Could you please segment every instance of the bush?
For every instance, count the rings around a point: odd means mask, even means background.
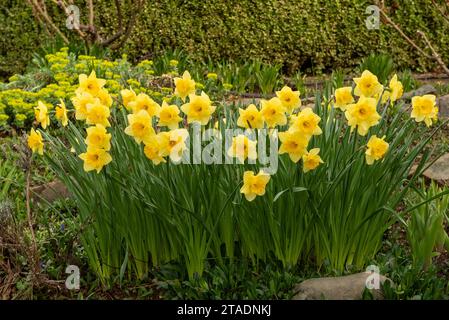
[[[308,72],[318,72],[336,68],[356,66],[362,58],[373,52],[390,52],[399,67],[408,67],[418,71],[428,70],[434,64],[422,57],[389,26],[381,25],[380,30],[368,30],[365,26],[365,8],[373,2],[366,0],[344,0],[340,1],[314,0],[289,1],[211,0],[206,2],[201,0],[184,1],[159,0],[148,2],[129,41],[121,51],[129,54],[132,59],[159,54],[169,48],[181,48],[194,59],[203,61],[209,58],[216,60],[226,59],[243,60],[251,58],[258,58],[271,63],[283,63],[286,72],[291,74],[299,69]],[[21,71],[31,55],[45,39],[46,35],[34,20],[30,9],[21,1],[9,0],[0,11],[0,20],[12,22],[0,25],[0,32],[5,36],[0,41],[0,76]],[[437,48],[446,48],[449,43],[449,29],[430,0],[404,1],[398,2],[394,0],[385,4],[393,8],[389,14],[403,29],[405,33],[413,37],[417,29],[424,31]],[[97,25],[111,31],[116,24],[115,9],[108,0],[96,1]],[[449,61],[449,52],[441,50],[443,60]],[[85,5],[81,4],[81,15],[87,15]],[[60,24],[63,28],[64,18],[59,16]],[[18,48],[23,51],[18,58],[16,53]]]

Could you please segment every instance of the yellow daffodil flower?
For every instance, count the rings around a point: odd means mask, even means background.
[[[373,74],[369,71],[365,70],[359,78],[355,78],[353,79],[356,84],[356,86],[353,93],[357,96],[373,97],[381,93],[383,86],[379,82],[377,76]]]
[[[341,109],[339,110],[345,111],[347,106],[350,104],[354,103],[354,98],[352,95],[352,87],[342,87],[335,90],[335,107]]]
[[[262,114],[260,112],[254,104],[250,104],[246,109],[239,108],[239,113],[240,115],[237,121],[237,125],[244,128],[259,129],[263,128],[264,123],[263,120]]]
[[[376,135],[372,135],[374,136],[371,136],[367,144],[367,149],[365,153],[366,161],[368,165],[372,165],[375,161],[380,159],[383,158],[387,151],[388,151],[389,145],[385,140],[385,136],[379,139]]]
[[[110,141],[111,139],[111,134],[107,133],[107,131],[105,127],[101,124],[97,124],[94,126],[92,126],[86,129],[87,135],[85,142],[86,143],[88,147],[93,147],[101,149],[104,149],[105,151],[109,151],[111,147]]]
[[[398,79],[397,75],[395,74],[390,81],[389,85],[390,91],[389,97],[391,102],[394,102],[401,98],[403,94],[403,86],[401,82]]]
[[[104,89],[100,89],[95,97],[99,98],[102,104],[109,108],[112,106],[113,100],[111,96],[108,91],[109,90]]]
[[[164,101],[162,104],[159,114],[159,117],[158,126],[165,126],[172,130],[178,128],[179,124],[179,122],[183,120],[182,119],[179,115],[180,111],[178,107],[175,105],[169,105]]]
[[[195,82],[191,77],[189,72],[185,71],[183,74],[182,78],[177,77],[175,78],[174,79],[175,86],[175,90],[174,94],[178,96],[182,99],[183,102],[185,102],[186,97],[191,95],[195,93]]]
[[[187,148],[186,144],[186,140],[189,135],[187,129],[176,129],[168,132],[162,132],[158,134],[159,143],[162,156],[169,156],[172,161],[176,163],[180,161],[184,152]]]
[[[86,124],[94,125],[98,124],[102,124],[103,126],[108,127],[110,126],[110,123],[108,119],[110,115],[110,109],[106,106],[102,104],[99,100],[97,100],[93,103],[89,104],[87,104],[87,111]]]
[[[377,112],[376,107],[377,102],[375,98],[367,98],[362,96],[357,103],[348,106],[345,112],[345,116],[348,121],[348,124],[351,128],[351,133],[356,127],[358,132],[361,136],[365,136],[370,128],[378,124],[381,117]]]
[[[131,110],[131,108],[129,105],[129,103],[135,100],[137,96],[135,92],[131,89],[125,89],[120,91],[120,96],[121,94],[123,104],[127,110]]]
[[[282,104],[286,110],[287,113],[292,113],[295,109],[300,107],[301,106],[300,93],[299,91],[293,91],[290,87],[286,86],[284,86],[280,91],[276,91],[276,96],[281,100]]]
[[[135,114],[139,112],[141,110],[145,110],[151,117],[155,116],[159,114],[160,108],[159,104],[152,99],[146,94],[144,93],[139,93],[135,99],[129,102],[129,106]]]
[[[291,127],[295,130],[308,136],[317,135],[322,134],[322,129],[318,126],[321,119],[317,114],[315,114],[311,108],[307,107],[300,112],[297,116],[291,116]]]
[[[95,70],[94,72],[93,70],[89,76],[85,74],[80,74],[79,77],[79,87],[76,92],[78,93],[85,92],[86,92],[94,96],[96,96],[106,83],[106,80],[96,78]]]
[[[92,147],[88,147],[86,152],[79,155],[79,156],[84,162],[83,170],[87,172],[95,170],[99,173],[105,165],[109,164],[112,160],[112,158],[108,152],[103,149]]]
[[[288,153],[291,160],[296,163],[300,160],[303,155],[307,153],[307,148],[309,141],[309,136],[306,135],[297,130],[290,129],[287,131],[279,133],[279,138],[282,143],[279,149],[279,154]]]
[[[64,102],[61,98],[60,101],[60,102],[55,109],[55,116],[57,120],[59,120],[64,127],[68,125],[68,121],[67,110]]]
[[[150,138],[155,135],[154,130],[152,126],[152,119],[146,110],[141,110],[136,114],[128,114],[128,120],[129,124],[127,128],[125,128],[125,133],[128,135],[133,137],[137,143],[149,141]]]
[[[432,125],[432,122],[437,120],[438,111],[438,107],[436,107],[436,99],[435,95],[425,95],[421,96],[416,96],[412,98],[412,107],[411,118],[414,118],[416,122],[420,122],[424,121],[428,127]]]
[[[240,188],[240,193],[243,193],[247,201],[252,201],[258,196],[264,196],[266,187],[270,179],[270,175],[266,173],[261,170],[256,176],[253,171],[245,171],[243,178],[243,185],[241,189]]]
[[[48,113],[48,108],[42,101],[38,101],[38,105],[35,109],[35,117],[37,122],[41,125],[43,129],[46,129],[47,127],[50,123],[50,119]]]
[[[314,148],[307,152],[302,156],[303,164],[303,172],[306,173],[317,168],[321,163],[324,163],[320,156],[318,155],[320,150],[319,148]]]
[[[161,132],[160,134],[152,136],[149,140],[145,141],[144,152],[145,156],[152,161],[154,165],[158,165],[161,163],[165,163],[166,161],[162,155],[163,154],[162,145],[164,138]]]
[[[194,122],[198,122],[202,125],[206,125],[208,123],[211,116],[217,107],[212,106],[212,102],[208,96],[205,92],[201,92],[201,95],[197,95],[193,94],[189,95],[189,102],[181,106],[183,113],[187,115],[187,122],[190,123]]]
[[[33,153],[37,152],[39,155],[43,155],[43,149],[44,145],[41,133],[37,131],[36,131],[32,128],[27,140],[29,148],[31,149]]]
[[[285,113],[286,111],[280,99],[275,97],[268,100],[261,100],[262,107],[260,111],[264,120],[267,124],[269,128],[273,128],[278,125],[285,125],[287,122],[287,118]]]
[[[86,92],[81,92],[76,94],[76,96],[72,98],[72,102],[75,108],[75,118],[78,120],[86,120],[87,116],[87,105],[96,103],[96,102],[100,100],[96,98],[90,94]]]
[[[237,158],[241,164],[245,162],[246,158],[253,160],[257,159],[257,141],[250,140],[247,136],[241,134],[233,138],[231,147],[227,151],[228,156]]]

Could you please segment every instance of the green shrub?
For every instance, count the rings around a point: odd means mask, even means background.
[[[366,0],[344,0],[338,1],[316,0],[285,1],[239,0],[217,0],[201,1],[157,0],[148,2],[127,44],[121,51],[128,53],[130,58],[135,59],[145,56],[157,55],[169,48],[181,49],[190,55],[194,60],[221,59],[245,60],[249,58],[259,59],[273,63],[283,63],[286,73],[292,73],[300,69],[307,72],[318,72],[343,67],[357,66],[361,59],[373,52],[390,52],[399,68],[407,67],[420,71],[431,68],[433,63],[420,55],[390,26],[381,25],[380,30],[368,30],[365,26],[365,8],[373,2]],[[21,71],[39,44],[48,42],[44,29],[38,26],[24,1],[8,0],[0,9],[0,20],[9,22],[0,24],[0,31],[3,36],[0,40],[0,77]],[[411,1],[386,1],[387,6],[396,7],[389,14],[403,29],[405,33],[414,38],[417,28],[426,33],[436,48],[446,48],[449,43],[449,29],[430,0]],[[95,2],[97,26],[111,32],[117,24],[115,10],[110,1],[100,0]],[[80,2],[81,18],[87,15],[85,4]],[[440,50],[444,61],[449,61],[449,52]],[[65,30],[63,16],[56,17],[62,29]],[[47,1],[52,12],[58,12],[55,6]]]

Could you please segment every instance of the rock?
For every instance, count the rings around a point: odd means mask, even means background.
[[[71,197],[70,193],[62,182],[58,180],[51,182],[44,185],[38,186],[31,189],[32,193],[32,197],[35,202],[40,203],[47,203],[47,202],[51,203],[57,200],[69,198]]]
[[[431,85],[427,84],[426,84],[417,89],[403,94],[402,99],[409,100],[413,97],[416,96],[421,96],[427,94],[436,94],[437,92],[436,88]]]
[[[292,300],[320,300],[324,299],[329,300],[357,300],[362,299],[363,293],[365,289],[368,278],[372,273],[368,272],[364,272],[340,277],[333,277],[317,278],[306,280],[295,287],[296,294]],[[372,289],[371,292],[375,299],[383,299],[383,295],[381,289]],[[379,275],[379,283],[382,284],[386,281],[392,282],[384,276]]]
[[[449,116],[449,95],[445,95],[438,98],[437,105],[439,109],[439,117],[444,118],[448,118]]]
[[[426,170],[423,172],[423,176],[424,176],[429,179],[431,179],[439,183],[440,184],[447,184],[449,181],[449,153],[442,155],[437,161],[436,161]],[[416,170],[418,165],[414,165],[411,169],[410,174],[413,174]]]

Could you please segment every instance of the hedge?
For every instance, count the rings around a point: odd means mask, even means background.
[[[399,68],[409,68],[419,71],[430,70],[434,63],[421,56],[402,39],[392,27],[384,25],[378,30],[368,30],[365,25],[366,14],[364,9],[374,1],[354,0],[191,0],[148,0],[130,39],[121,52],[126,52],[133,59],[159,53],[169,48],[180,48],[196,60],[213,59],[243,59],[259,58],[265,61],[284,63],[285,72],[290,73],[300,69],[304,72],[319,72],[331,69],[352,67],[371,52],[390,52]],[[0,20],[8,22],[0,24],[0,76],[19,72],[29,60],[30,55],[40,44],[48,42],[44,29],[35,22],[32,13],[23,0],[3,0],[4,5],[0,9]],[[385,2],[390,9],[389,15],[411,36],[418,29],[425,31],[439,50],[444,60],[449,61],[449,27],[432,4],[432,0],[397,0]],[[95,0],[97,24],[111,31],[116,24],[115,7],[110,0]],[[88,15],[84,4],[80,4],[82,18]],[[60,17],[62,27],[65,20]],[[48,6],[52,6],[51,1],[47,1]]]

